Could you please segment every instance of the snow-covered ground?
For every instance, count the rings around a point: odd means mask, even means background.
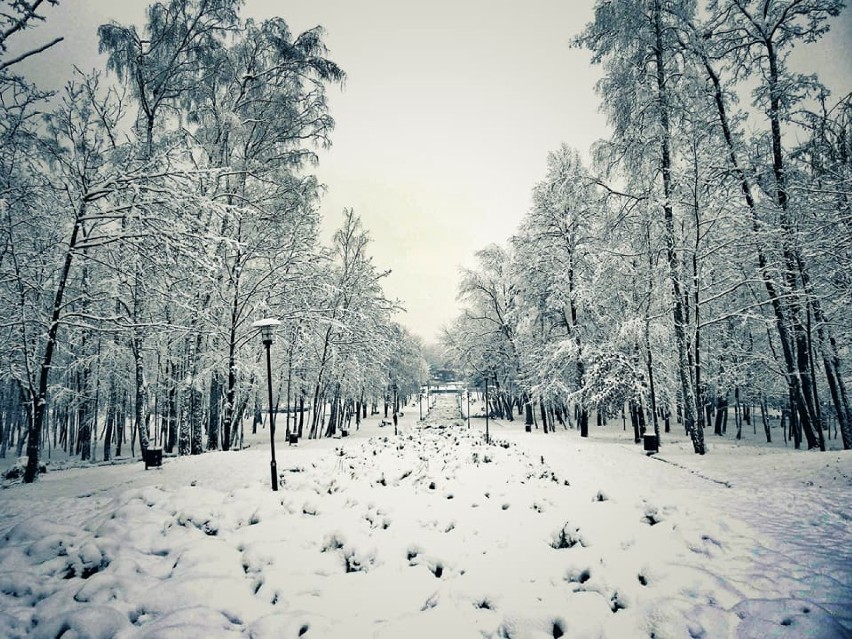
[[[51,471],[33,485],[15,484],[0,492],[0,637],[256,637],[381,638],[720,637],[852,637],[852,456],[847,452],[814,453],[710,440],[711,454],[695,457],[683,436],[667,436],[662,453],[648,458],[617,429],[592,429],[592,438],[581,441],[576,431],[524,433],[519,422],[491,422],[492,444],[483,442],[484,420],[472,420],[472,429],[459,419],[454,397],[439,397],[426,422],[418,423],[416,406],[408,408],[397,437],[373,417],[354,437],[277,446],[281,489],[270,491],[268,446],[260,432],[248,450],[165,460],[162,468],[145,471],[142,463]]]

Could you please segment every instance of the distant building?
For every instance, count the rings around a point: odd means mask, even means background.
[[[452,382],[458,379],[457,373],[453,369],[445,368],[430,368],[430,376],[432,383],[436,385],[445,384],[449,382]]]
[[[428,392],[432,394],[457,394],[462,393],[465,389],[464,385],[460,382],[450,382],[441,384],[431,383],[429,387],[422,387],[421,392],[425,394]]]

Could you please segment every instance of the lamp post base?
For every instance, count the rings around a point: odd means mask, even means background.
[[[271,477],[271,483],[273,492],[278,490],[278,478],[277,465],[275,460],[270,461]]]

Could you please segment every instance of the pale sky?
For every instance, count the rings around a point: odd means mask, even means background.
[[[544,176],[546,154],[565,142],[584,153],[608,131],[593,88],[600,70],[589,65],[587,52],[570,48],[569,41],[592,17],[593,0],[436,0],[416,2],[397,0],[247,0],[242,15],[261,19],[277,13],[297,32],[323,24],[330,55],[349,75],[344,90],[330,89],[330,110],[337,123],[331,150],[322,152],[317,174],[328,189],[322,204],[327,239],[341,219],[343,207],[354,207],[373,237],[372,252],[378,268],[393,270],[385,282],[385,292],[408,309],[397,320],[430,343],[457,313],[456,291],[460,266],[473,266],[473,253],[489,243],[505,241],[515,231],[528,208],[532,186]],[[67,40],[37,59],[38,66],[19,69],[48,87],[57,87],[70,77],[72,63],[87,69],[104,66],[97,56],[96,26],[113,18],[122,23],[141,22],[148,0],[62,0],[59,8],[48,11],[48,23],[32,34],[39,42],[57,33]],[[852,19],[848,8],[817,50],[800,53],[815,60],[801,63],[801,71],[818,71],[838,97],[852,90]]]

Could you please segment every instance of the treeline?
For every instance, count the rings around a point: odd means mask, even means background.
[[[35,479],[45,446],[60,446],[84,459],[126,454],[126,447],[159,445],[183,455],[235,446],[244,417],[260,413],[265,379],[260,338],[251,322],[270,315],[281,320],[273,347],[278,404],[314,408],[305,436],[331,435],[344,414],[390,396],[415,392],[424,373],[419,342],[391,320],[398,305],[384,296],[381,273],[369,256],[369,236],[355,213],[347,210],[328,248],[318,242],[320,185],[310,171],[334,127],[326,103],[326,88],[344,82],[344,72],[329,58],[320,27],[295,35],[281,17],[258,22],[240,17],[240,0],[171,0],[150,5],[142,28],[112,23],[98,27],[100,49],[109,62],[103,73],[75,74],[59,94],[48,94],[14,72],[18,62],[41,52],[43,45],[13,56],[8,47],[23,30],[40,22],[39,0],[4,2],[0,20],[0,321],[0,457],[12,446],[28,457],[25,481]]]
[[[838,0],[710,0],[701,6],[685,0],[624,0],[597,3],[593,21],[574,39],[604,71],[597,89],[613,134],[593,147],[593,166],[585,166],[578,153],[565,146],[548,156],[547,176],[533,190],[533,206],[506,246],[490,246],[478,253],[479,267],[463,273],[459,296],[466,308],[442,340],[457,361],[475,380],[489,379],[500,412],[526,406],[526,422],[538,408],[546,425],[575,416],[583,436],[588,434],[588,412],[620,413],[627,404],[638,435],[647,427],[659,434],[661,420],[667,429],[672,415],[683,424],[697,454],[705,453],[705,427],[720,435],[730,403],[739,429],[751,406],[785,409],[795,444],[825,450],[827,423],[838,424],[844,448],[852,448],[852,414],[846,384],[852,323],[852,97],[833,97],[814,75],[796,74],[788,64],[792,48],[820,39],[844,5]]]

